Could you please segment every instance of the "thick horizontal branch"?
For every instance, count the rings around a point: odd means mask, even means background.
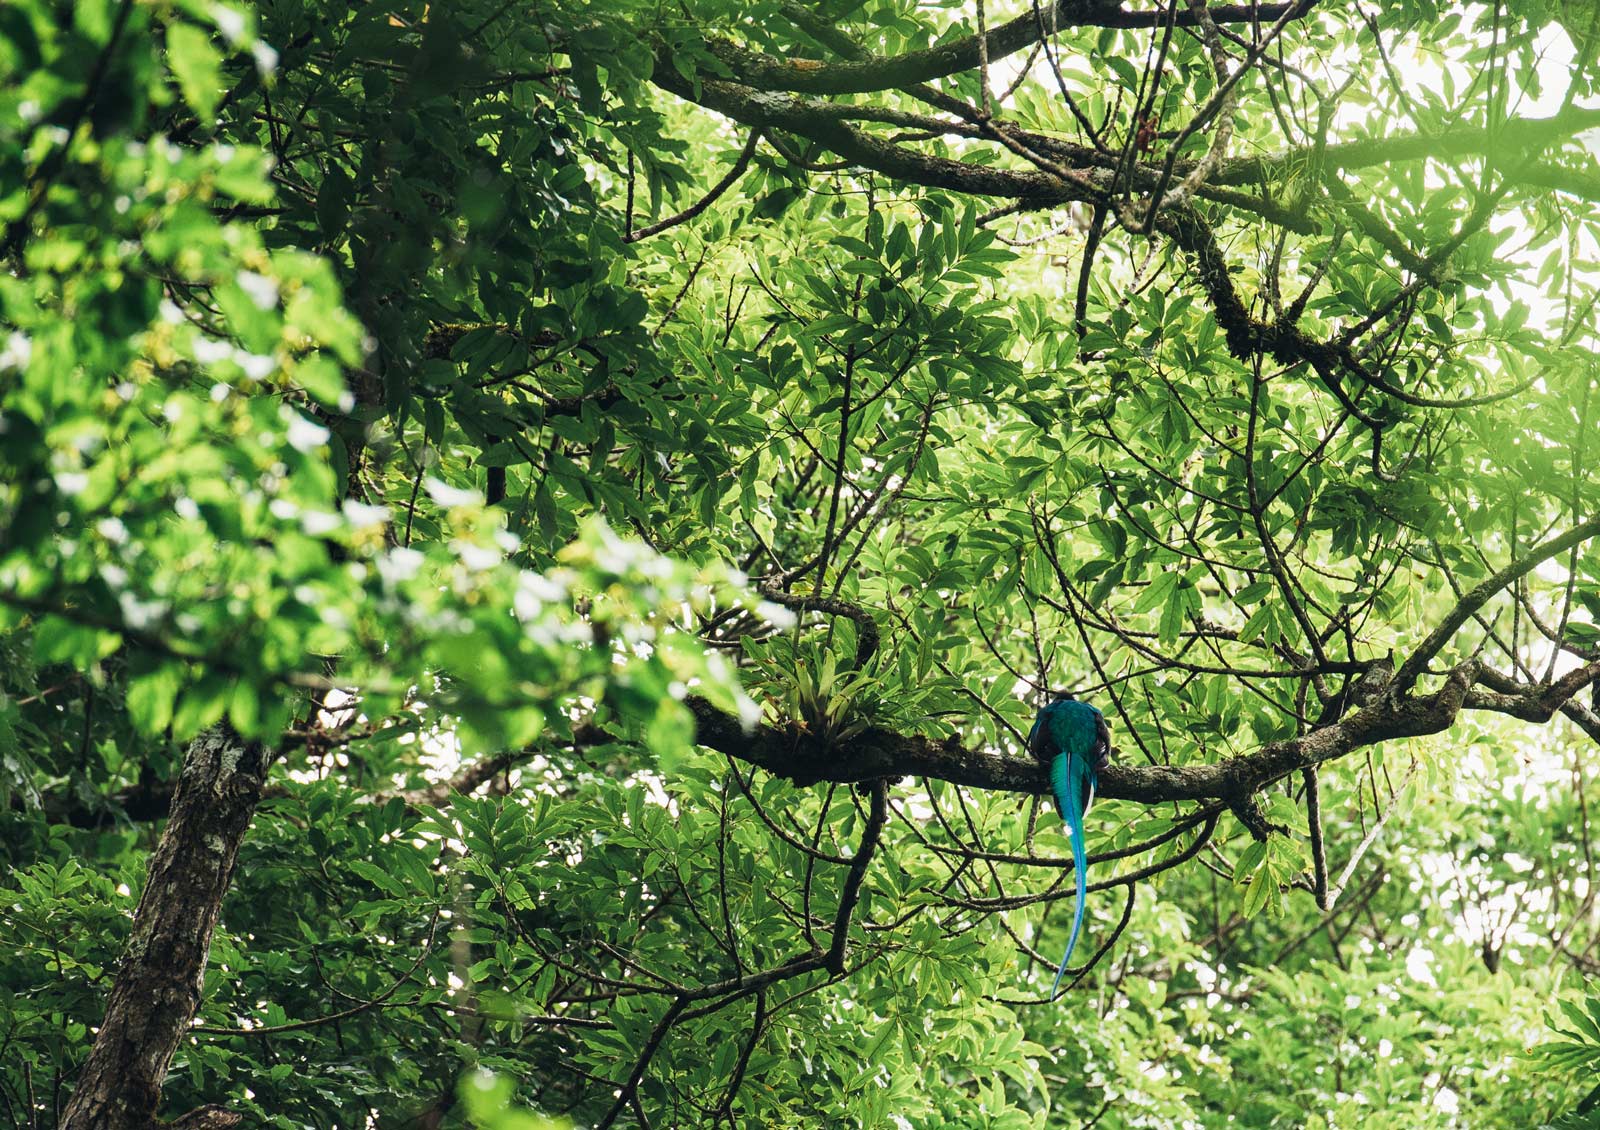
[[[1370,689],[1364,707],[1305,735],[1264,744],[1254,752],[1211,764],[1183,766],[1128,766],[1112,763],[1100,775],[1099,796],[1147,804],[1181,801],[1240,801],[1273,781],[1381,742],[1442,732],[1452,727],[1462,708],[1492,710],[1540,724],[1561,712],[1600,742],[1600,718],[1572,698],[1585,687],[1600,680],[1600,664],[1590,664],[1547,686],[1526,686],[1471,661],[1453,670],[1436,693],[1420,696],[1399,693],[1398,683]],[[1045,769],[1032,759],[969,748],[953,737],[941,740],[872,727],[834,748],[823,748],[802,730],[762,724],[746,732],[739,719],[699,697],[685,702],[697,723],[696,743],[805,786],[820,782],[853,783],[890,777],[921,776],[963,786],[1026,794],[1045,794],[1050,790]],[[446,780],[412,790],[377,796],[378,803],[397,795],[410,807],[446,804],[451,796],[467,793],[537,753],[533,747],[477,759]],[[124,804],[130,820],[164,817],[171,792],[156,785],[110,797],[110,805]],[[105,812],[51,807],[46,801],[50,819],[92,828],[105,822]],[[602,728],[583,725],[573,736],[573,745],[582,746],[617,740]],[[281,786],[271,786],[266,796],[286,795]]]
[[[751,125],[771,125],[810,137],[862,166],[928,186],[1023,199],[1060,198],[1062,185],[1031,170],[995,169],[921,155],[855,130],[838,130],[843,118],[893,119],[897,111],[794,97],[912,88],[932,77],[978,66],[977,36],[889,60],[865,55],[839,64],[764,56],[723,43],[711,47],[738,81],[732,82],[701,74],[696,91],[665,56],[658,58],[652,81],[672,93]],[[1550,117],[1512,119],[1492,129],[1476,126],[1352,140],[1224,161],[1205,181],[1210,188],[1274,183],[1314,161],[1320,174],[1428,159],[1448,160],[1489,154],[1501,163],[1519,159],[1600,124],[1600,108],[1569,107]],[[1033,149],[1084,167],[1116,168],[1122,159],[1118,153],[1101,153],[995,121],[988,128],[1008,132]],[[990,63],[1036,40],[1039,23],[1031,12],[989,32]],[[1297,4],[1210,9],[1217,22],[1251,17],[1266,22],[1277,20]],[[1537,185],[1566,175],[1580,194],[1587,184],[1582,174],[1526,165],[1515,173],[1518,180]],[[1162,15],[1158,13],[1119,13],[1114,6],[1064,3],[1059,8],[1100,9],[1105,20]],[[981,184],[951,182],[949,166],[1000,175]],[[1133,184],[1161,178],[1161,170],[1140,166],[1133,173]],[[1065,16],[1060,22],[1104,26],[1141,26]],[[971,136],[973,129],[932,122],[928,127]],[[1193,170],[1193,161],[1179,160],[1170,171],[1181,177]],[[1193,18],[1190,12],[1180,12],[1179,25]],[[959,58],[962,65],[944,69],[950,60]],[[1312,6],[1301,2],[1298,15]]]
[[[848,110],[790,94],[764,92],[738,83],[702,76],[692,85],[665,60],[658,60],[651,80],[667,92],[751,126],[783,130],[814,140],[851,162],[905,182],[970,194],[1024,199],[1044,205],[1094,197],[1087,187],[1075,192],[1057,177],[1034,170],[996,168],[935,156],[883,140],[841,120]]]
[[[748,733],[735,717],[696,697],[686,703],[697,720],[697,743],[804,785],[825,781],[847,783],[902,776],[924,776],[964,786],[1036,794],[1048,792],[1046,769],[1033,760],[968,748],[955,738],[942,740],[872,728],[833,748],[821,748],[804,731],[760,725]],[[1212,764],[1185,766],[1109,766],[1100,774],[1098,795],[1144,804],[1209,800],[1238,801],[1285,775],[1326,762],[1379,742],[1442,732],[1454,723],[1479,670],[1474,662],[1458,667],[1435,694],[1417,697],[1376,694],[1363,708],[1306,735],[1264,744],[1255,752]]]
[[[664,58],[658,59],[652,81],[668,92],[751,127],[775,129],[811,139],[854,164],[902,182],[966,194],[1014,199],[1024,209],[1043,209],[1077,201],[1102,203],[1114,185],[1119,156],[1026,131],[1001,121],[987,121],[978,132],[1036,152],[1057,163],[1052,171],[982,164],[933,155],[888,140],[850,123],[855,120],[900,118],[902,114],[761,89],[704,75],[690,83]],[[1328,145],[1317,160],[1323,172],[1418,160],[1471,156],[1487,152],[1493,143],[1505,150],[1497,156],[1524,155],[1600,124],[1600,111],[1578,108],[1540,119],[1519,119],[1504,124],[1494,135],[1480,128],[1465,128],[1440,134],[1409,134]],[[1197,192],[1197,196],[1256,214],[1274,225],[1304,233],[1319,228],[1309,207],[1287,208],[1268,199],[1258,199],[1232,186],[1274,183],[1313,158],[1308,148],[1224,163]],[[1275,335],[1252,330],[1249,337],[1282,339],[1252,341],[1246,352],[1272,351],[1288,357],[1314,344],[1294,333]],[[1129,188],[1149,188],[1162,180],[1162,170],[1140,163],[1126,173]],[[926,129],[971,137],[976,125],[931,120]],[[1385,245],[1403,266],[1414,269],[1421,260],[1402,245]],[[1185,177],[1194,165],[1181,160],[1173,165],[1174,174]],[[1252,322],[1245,316],[1234,321],[1241,326]],[[1514,136],[1515,152],[1504,140]],[[1229,346],[1243,345],[1234,335]]]
[[[1572,169],[1556,164],[1546,162],[1526,165],[1509,174],[1511,179],[1517,183],[1545,188],[1590,201],[1600,201],[1600,177],[1591,171]]]
[[[1470,692],[1464,704],[1466,708],[1491,711],[1538,723],[1547,722],[1557,710],[1567,717],[1594,741],[1600,744],[1600,716],[1576,700],[1575,694],[1584,687],[1600,681],[1600,663],[1591,663],[1546,686],[1519,683],[1503,673],[1486,667],[1480,673],[1478,686]]]
[[[830,63],[798,58],[780,58],[742,49],[731,43],[712,41],[706,45],[744,84],[766,91],[790,91],[817,94],[865,93],[901,88],[979,68],[986,61],[990,64],[1040,41],[1042,31],[1080,27],[1137,29],[1165,26],[1170,20],[1180,27],[1194,26],[1199,19],[1191,9],[1172,13],[1162,6],[1128,12],[1113,0],[1058,0],[1053,10],[1040,15],[1030,10],[982,35],[971,35],[928,49],[889,57],[873,56],[848,62]],[[1295,3],[1220,5],[1207,10],[1214,23],[1272,23],[1283,17],[1296,18],[1311,10],[1316,0],[1299,0]]]

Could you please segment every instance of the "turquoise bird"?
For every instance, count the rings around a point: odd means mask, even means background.
[[[1052,792],[1070,835],[1076,884],[1076,905],[1070,938],[1049,995],[1053,999],[1079,937],[1083,919],[1086,894],[1084,819],[1095,797],[1098,771],[1106,766],[1110,751],[1108,726],[1100,710],[1069,695],[1060,695],[1041,709],[1028,736],[1029,753],[1048,766]]]

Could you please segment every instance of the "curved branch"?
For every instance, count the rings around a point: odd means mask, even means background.
[[[880,843],[882,831],[887,820],[887,784],[882,778],[872,783],[869,813],[859,848],[854,856],[841,893],[833,927],[833,934],[824,966],[836,976],[843,973],[850,921],[858,902],[866,871]]]
[[[1485,667],[1478,676],[1481,687],[1475,687],[1466,698],[1463,708],[1498,712],[1536,723],[1545,723],[1558,711],[1567,717],[1596,742],[1600,744],[1600,716],[1575,700],[1574,695],[1584,686],[1600,682],[1600,661],[1575,670],[1555,683],[1544,687],[1520,683],[1498,671]]]
[[[764,598],[789,609],[815,612],[847,618],[857,624],[857,637],[855,665],[858,670],[864,667],[876,652],[880,643],[880,632],[874,617],[862,606],[842,599],[811,595],[800,595],[786,592],[773,585],[765,585],[759,591]]]
[[[439,919],[439,911],[436,907],[429,925],[428,936],[418,957],[409,969],[377,997],[361,1001],[351,1008],[320,1017],[272,1026],[260,1026],[252,1028],[235,1028],[204,1025],[191,1025],[189,1032],[220,1036],[264,1038],[287,1032],[304,1030],[330,1023],[337,1023],[383,1005],[393,997],[417,972],[432,953],[432,945]],[[420,1002],[414,1000],[405,1003],[415,1004]]]
[[[761,136],[761,130],[752,131],[728,172],[701,198],[683,211],[655,223],[623,235],[623,243],[632,243],[640,241],[692,220],[703,212],[732,186],[743,174],[749,165]]]
[[[1401,692],[1407,691],[1459,629],[1491,598],[1530,572],[1543,562],[1600,534],[1600,513],[1564,533],[1545,541],[1466,592],[1432,632],[1417,647],[1396,672],[1394,687]]]

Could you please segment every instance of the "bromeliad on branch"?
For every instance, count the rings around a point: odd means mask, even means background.
[[[1074,918],[1068,944],[1049,994],[1054,998],[1079,936],[1083,919],[1086,888],[1083,820],[1094,799],[1098,771],[1106,765],[1110,750],[1108,726],[1100,710],[1069,695],[1060,695],[1041,709],[1028,736],[1028,749],[1035,758],[1048,765],[1052,791],[1070,836],[1076,887]]]

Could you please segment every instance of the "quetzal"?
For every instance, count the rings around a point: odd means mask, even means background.
[[[1052,792],[1069,833],[1074,863],[1076,898],[1073,924],[1068,944],[1050,991],[1053,1000],[1076,944],[1083,920],[1086,889],[1083,819],[1095,797],[1098,771],[1104,768],[1110,755],[1109,728],[1100,710],[1069,695],[1059,695],[1041,709],[1028,736],[1028,749],[1035,758],[1048,766]]]

